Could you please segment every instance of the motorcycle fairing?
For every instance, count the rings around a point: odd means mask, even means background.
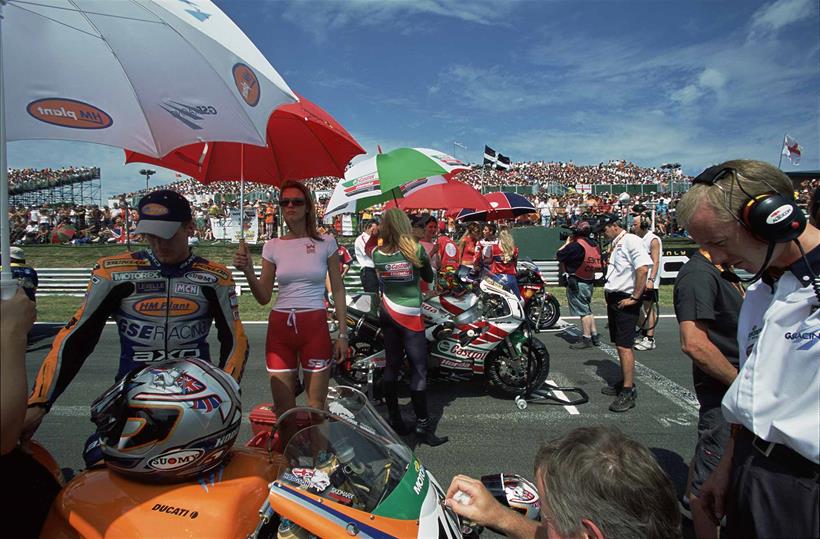
[[[167,537],[244,537],[251,533],[259,520],[258,513],[268,494],[268,485],[287,464],[283,457],[274,453],[270,458],[265,450],[251,448],[234,448],[224,464],[224,469],[203,475],[197,480],[175,484],[142,483],[128,479],[104,467],[87,470],[75,478],[60,493],[52,507],[41,532],[42,538],[57,538],[80,537],[93,538],[114,537],[118,538]]]

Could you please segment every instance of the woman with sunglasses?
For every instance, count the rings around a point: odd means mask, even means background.
[[[391,426],[400,435],[410,434],[411,430],[403,421],[398,404],[397,377],[406,354],[411,370],[410,388],[412,404],[418,421],[415,430],[419,441],[435,446],[445,443],[448,437],[439,438],[435,435],[434,426],[428,414],[426,394],[427,362],[427,344],[421,312],[422,296],[419,283],[421,279],[431,283],[434,277],[428,256],[422,247],[413,237],[409,219],[401,210],[394,208],[385,211],[379,232],[380,244],[371,254],[382,289],[382,298],[379,315],[384,337],[386,363],[383,376],[385,396]]]
[[[288,181],[281,186],[279,202],[288,231],[284,236],[268,240],[262,249],[262,276],[256,277],[248,247],[243,243],[234,258],[235,267],[244,273],[254,297],[263,306],[271,301],[274,279],[278,279],[279,291],[269,317],[266,345],[266,362],[276,414],[281,418],[284,413],[295,406],[295,392],[300,364],[304,375],[308,406],[324,410],[328,390],[330,367],[333,360],[341,361],[347,354],[347,338],[345,292],[338,259],[337,244],[332,235],[319,235],[314,201],[304,184]],[[339,334],[334,347],[328,329],[324,296],[326,275],[328,274],[335,303]],[[285,440],[295,426],[285,426]]]

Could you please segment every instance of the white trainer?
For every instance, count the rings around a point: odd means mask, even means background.
[[[655,340],[648,337],[644,337],[640,342],[634,345],[634,349],[641,351],[647,351],[656,349],[656,345]]]

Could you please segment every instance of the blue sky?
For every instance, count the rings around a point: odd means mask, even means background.
[[[401,146],[431,147],[453,153],[455,140],[469,149],[454,148],[459,158],[478,162],[486,143],[517,161],[545,159],[587,164],[625,158],[647,167],[674,160],[683,164],[686,173],[695,174],[708,165],[732,158],[754,158],[777,164],[784,132],[795,138],[804,149],[799,168],[784,160],[783,169],[820,170],[820,9],[816,0],[729,0],[701,2],[658,1],[376,0],[303,1],[216,0],[217,4],[241,27],[295,91],[320,104],[340,121],[369,152]],[[108,194],[144,187],[139,164],[124,166],[121,151],[97,145],[52,141],[10,143],[9,167],[99,164],[103,172],[103,190]],[[160,170],[151,184],[171,182],[174,173]]]

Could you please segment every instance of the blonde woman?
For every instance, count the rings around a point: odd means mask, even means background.
[[[482,252],[478,250],[475,255],[474,267],[479,268],[483,259],[489,259],[490,263],[488,269],[497,276],[498,281],[505,285],[513,291],[520,297],[520,293],[517,278],[517,271],[518,249],[516,246],[512,235],[508,228],[503,228],[498,235],[498,240],[495,244],[487,245]]]
[[[434,426],[428,414],[426,394],[427,362],[427,344],[421,312],[422,296],[420,288],[420,279],[432,283],[434,276],[427,253],[413,237],[409,219],[401,210],[395,208],[385,211],[379,233],[381,245],[373,251],[372,257],[382,290],[382,299],[379,314],[384,337],[386,362],[384,373],[385,396],[391,426],[400,435],[410,434],[410,430],[403,421],[398,404],[397,377],[405,354],[411,367],[410,387],[412,404],[418,421],[415,430],[419,441],[434,446],[446,443],[447,437],[440,438],[435,435]]]

